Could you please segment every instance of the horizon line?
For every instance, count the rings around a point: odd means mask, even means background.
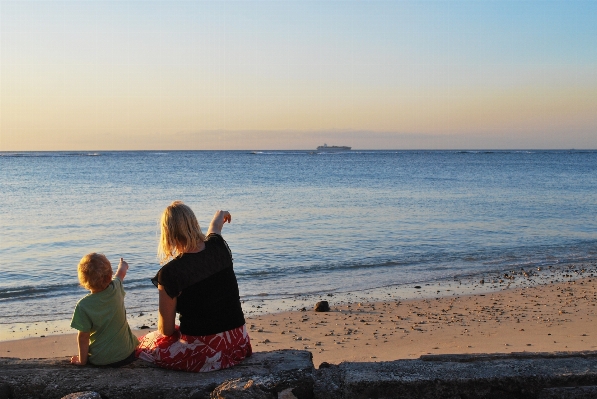
[[[482,148],[436,149],[427,148],[409,149],[400,149],[396,148],[386,149],[373,148],[367,149],[363,148],[340,151],[319,151],[316,149],[256,149],[251,149],[101,149],[55,150],[0,150],[0,153],[37,153],[60,152],[154,152],[192,152],[196,151],[213,152],[222,152],[226,151],[230,152],[259,151],[274,151],[287,152],[291,151],[312,152],[347,153],[362,151],[493,151],[497,152],[516,151],[571,151],[588,152],[597,151],[597,148],[580,149],[576,148]]]

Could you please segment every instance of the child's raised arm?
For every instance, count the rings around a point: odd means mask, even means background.
[[[114,277],[118,277],[121,281],[123,281],[125,277],[129,267],[128,263],[121,258],[120,259],[120,260],[117,271]]]

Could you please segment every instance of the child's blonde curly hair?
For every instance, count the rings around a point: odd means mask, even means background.
[[[100,291],[105,289],[112,279],[112,269],[109,261],[103,254],[91,253],[84,256],[78,264],[78,278],[81,286],[92,291]]]

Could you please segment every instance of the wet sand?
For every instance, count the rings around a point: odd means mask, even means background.
[[[404,300],[393,298],[386,301],[335,303],[335,297],[327,298],[331,308],[329,312],[315,312],[312,308],[246,317],[254,352],[290,348],[312,351],[316,367],[322,362],[335,363],[346,361],[382,361],[416,358],[423,354],[541,352],[597,350],[596,316],[597,308],[597,277],[580,277],[573,281],[564,281],[525,287],[503,289],[495,292]],[[75,333],[0,342],[0,357],[35,358],[61,357],[76,354]],[[146,329],[133,331],[139,336],[153,330]]]

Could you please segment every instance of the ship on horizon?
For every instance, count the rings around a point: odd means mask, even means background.
[[[351,147],[347,146],[329,146],[326,144],[322,145],[324,146],[319,146],[317,147],[317,151],[335,151],[333,152],[342,151],[350,151],[351,149]]]

